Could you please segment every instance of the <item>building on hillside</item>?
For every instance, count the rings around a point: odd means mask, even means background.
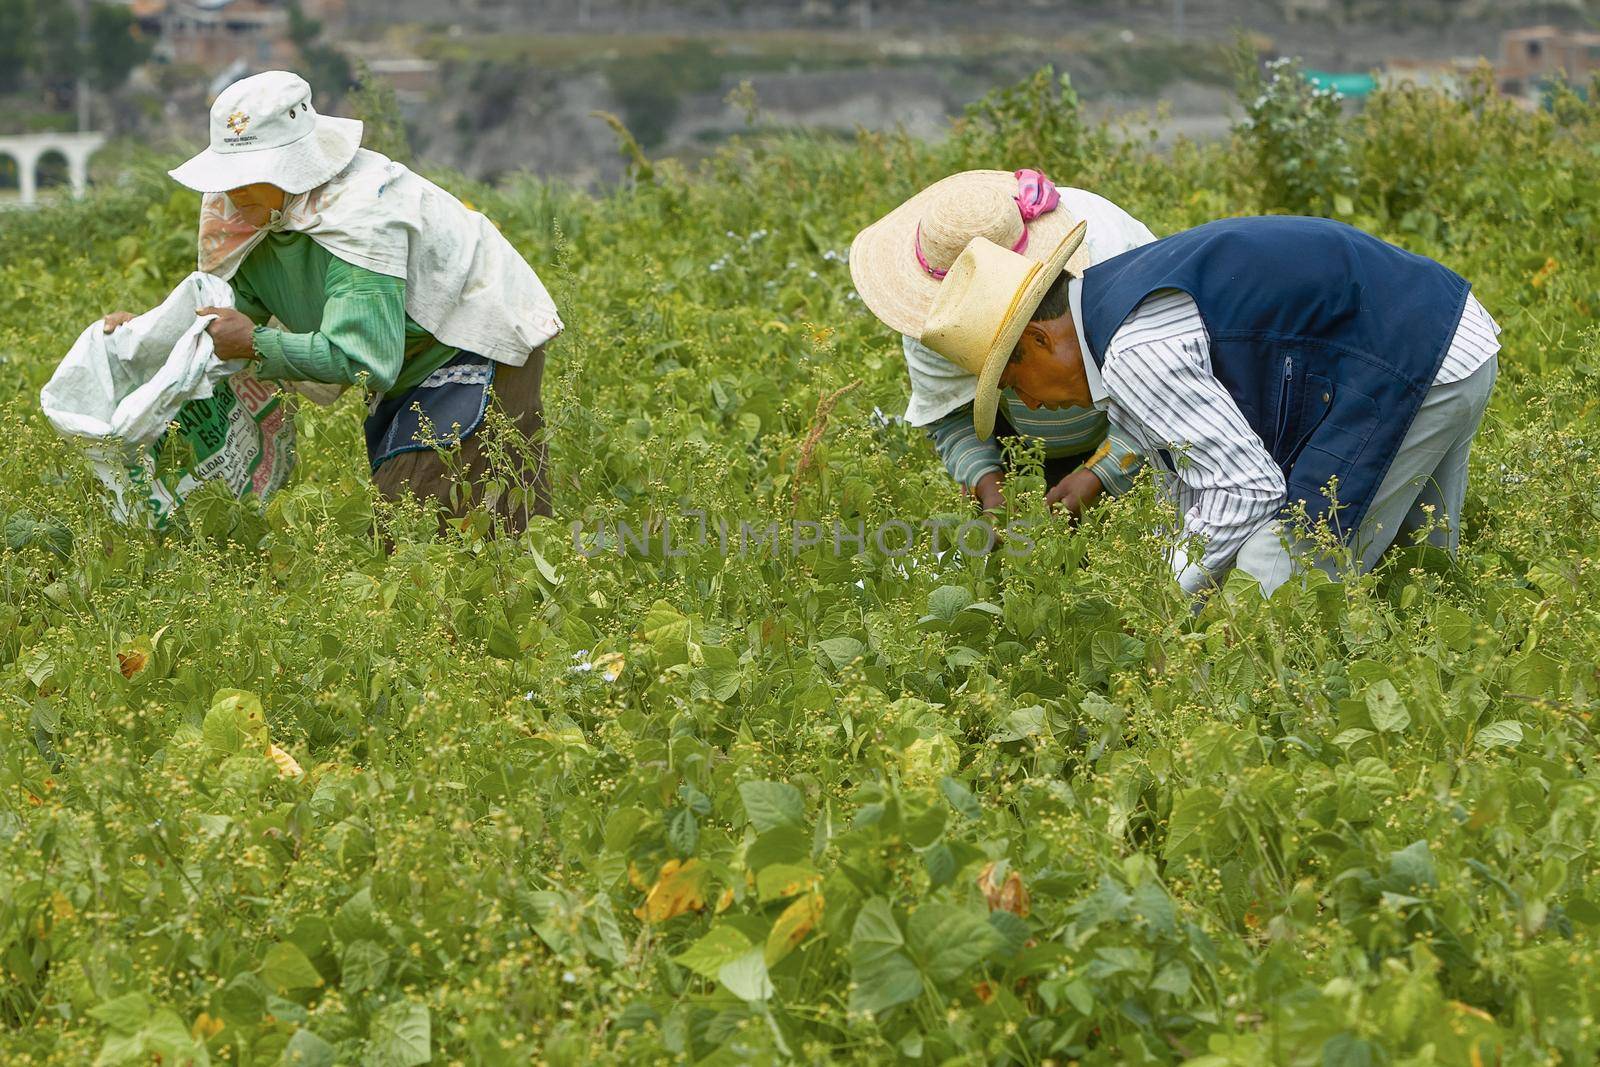
[[[1303,18],[1328,19],[1336,14],[1332,0],[1283,0],[1283,10],[1285,19],[1293,24]]]
[[[349,58],[365,67],[373,77],[391,85],[402,104],[421,104],[440,84],[440,65],[435,61],[421,58],[411,54],[397,52],[393,45],[383,42],[345,41],[342,49]]]
[[[135,0],[129,8],[143,30],[157,40],[156,57],[164,62],[197,66],[207,70],[219,70],[241,61],[258,69],[279,65],[292,58],[293,48],[288,39],[289,10],[283,0]]]
[[[1503,94],[1537,106],[1550,85],[1563,81],[1580,86],[1600,72],[1600,33],[1585,31],[1569,31],[1546,25],[1508,31],[1502,35],[1501,63],[1497,71],[1498,87]]]
[[[1386,60],[1377,75],[1377,85],[1386,91],[1407,86],[1428,90],[1434,90],[1454,96],[1464,95],[1476,73],[1489,65],[1480,57],[1457,57],[1445,60],[1438,60],[1398,57]]]

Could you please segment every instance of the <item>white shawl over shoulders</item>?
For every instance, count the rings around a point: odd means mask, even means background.
[[[515,367],[525,364],[531,352],[561,332],[563,325],[553,300],[533,269],[487,218],[430,181],[382,155],[361,148],[346,169],[321,187],[289,198],[271,229],[305,233],[330,253],[348,263],[406,281],[406,314],[441,342]],[[225,194],[208,194],[202,202],[199,245],[199,269],[230,280],[249,253],[269,232],[245,223]]]

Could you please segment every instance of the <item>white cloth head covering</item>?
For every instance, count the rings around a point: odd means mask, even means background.
[[[927,426],[975,400],[977,378],[934,352],[909,335],[902,335],[904,353],[911,384],[911,395],[904,418],[913,426]],[[1108,199],[1083,189],[1058,187],[1063,206],[1073,218],[1087,222],[1086,247],[1090,264],[1099,263],[1157,239],[1147,227]]]
[[[440,187],[382,155],[361,148],[349,165],[328,181],[304,194],[290,196],[267,228],[259,230],[243,218],[225,194],[210,194],[202,199],[198,258],[200,270],[230,280],[251,251],[272,231],[303,232],[337,258],[380,274],[404,279],[406,314],[441,342],[515,367],[525,364],[532,351],[561,332],[563,325],[551,296],[530,265],[489,220]]]
[[[360,121],[320,115],[313,110],[311,89],[302,77],[287,71],[269,71],[232,83],[220,94],[210,110],[210,144],[206,149],[168,173],[181,184],[203,193],[221,192],[264,181],[292,194],[304,193],[330,180],[351,161],[360,144],[363,127]]]

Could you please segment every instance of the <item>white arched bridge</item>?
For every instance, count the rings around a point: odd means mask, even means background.
[[[38,194],[40,162],[52,155],[58,155],[65,161],[71,193],[75,197],[83,196],[87,186],[89,158],[105,143],[106,137],[103,133],[40,133],[17,135],[0,135],[0,158],[7,157],[15,163],[21,204],[28,205],[34,203]]]

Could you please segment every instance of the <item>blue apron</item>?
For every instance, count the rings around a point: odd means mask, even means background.
[[[370,466],[373,472],[386,461],[402,453],[454,447],[481,428],[488,405],[496,364],[485,356],[463,352],[435,370],[417,386],[399,395],[378,397],[363,425]]]

